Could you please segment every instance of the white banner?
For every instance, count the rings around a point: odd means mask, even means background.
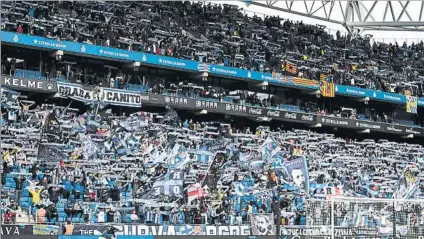
[[[273,229],[274,219],[272,215],[273,214],[251,214],[250,218],[250,222],[252,231],[252,235],[272,235],[273,233]]]
[[[91,90],[84,89],[81,85],[68,83],[61,82],[57,82],[58,92],[55,97],[68,97],[79,101],[88,102],[95,100],[95,97],[93,91]]]
[[[106,104],[121,106],[134,107],[142,107],[142,96],[140,92],[131,91],[119,89],[104,88],[88,89],[84,89],[81,85],[69,83],[61,82],[57,82],[58,90],[56,97],[66,97],[87,103],[90,103],[98,100]]]
[[[103,103],[104,102],[107,104],[122,106],[135,107],[141,107],[142,105],[142,100],[141,102],[142,97],[140,93],[141,92],[139,92],[124,90],[106,88],[102,88],[101,91]]]

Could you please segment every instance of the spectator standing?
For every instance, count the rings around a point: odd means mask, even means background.
[[[64,224],[63,233],[65,235],[71,235],[73,234],[74,226],[69,219],[68,219],[65,225]]]

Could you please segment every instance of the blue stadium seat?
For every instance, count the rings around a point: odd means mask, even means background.
[[[24,76],[23,71],[18,69],[18,70],[15,71],[15,76],[18,77],[23,77]]]

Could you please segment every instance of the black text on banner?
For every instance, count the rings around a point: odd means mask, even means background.
[[[58,83],[58,92],[59,96],[64,97],[69,97],[73,99],[85,102],[94,100],[93,91],[86,89],[84,89],[81,85],[73,84],[62,83]]]
[[[101,91],[103,101],[108,104],[121,106],[136,107],[141,107],[142,105],[142,95],[138,92],[123,90],[111,89],[107,88],[103,88]]]

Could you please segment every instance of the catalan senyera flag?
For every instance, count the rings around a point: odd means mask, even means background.
[[[290,63],[286,63],[285,66],[283,63],[283,67],[285,71],[290,73],[292,74],[296,74],[297,72],[297,65],[295,64]]]
[[[293,77],[293,83],[298,85],[309,86],[318,86],[319,82],[315,80],[311,80],[303,78]]]
[[[320,81],[320,92],[323,97],[335,97],[335,85],[334,83],[330,83],[326,81]]]
[[[324,74],[320,74],[320,81],[327,81],[327,76],[329,75]]]

